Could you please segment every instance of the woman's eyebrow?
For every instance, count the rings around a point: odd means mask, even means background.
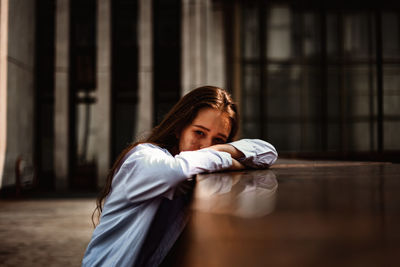
[[[203,126],[199,125],[193,125],[193,126],[201,128],[209,132],[211,130]]]
[[[201,125],[192,125],[194,126],[202,129],[209,132],[211,130]],[[227,136],[221,133],[218,133],[218,135],[226,139],[227,139]]]

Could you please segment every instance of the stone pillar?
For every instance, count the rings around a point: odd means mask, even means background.
[[[234,7],[234,17],[233,22],[234,20],[233,31],[233,58],[232,81],[232,86],[231,90],[233,95],[234,100],[238,103],[239,114],[242,114],[241,111],[242,87],[241,60],[241,13],[240,4],[235,0]],[[241,138],[242,134],[242,125],[240,125],[239,130],[237,134],[237,138]]]
[[[98,0],[97,5],[97,102],[95,107],[96,139],[96,143],[97,170],[98,177],[97,186],[100,187],[104,186],[110,165],[110,126],[111,120],[110,116],[111,100],[111,23],[111,0]]]
[[[207,20],[201,17],[206,15],[204,11],[204,5],[208,4],[209,0],[204,1],[198,0],[182,0],[182,68],[181,70],[182,74],[182,96],[195,87],[204,84],[206,79],[206,76],[203,70],[203,66],[205,65],[206,57],[205,50],[207,46],[205,41],[207,28],[205,24]]]
[[[153,66],[152,61],[153,57],[152,50],[152,32],[153,34],[152,25],[152,1],[148,0],[139,0],[138,19],[139,34],[138,38],[139,44],[138,50],[139,56],[138,68],[139,74],[139,104],[138,108],[137,137],[139,138],[146,134],[151,130],[153,122],[152,120],[153,116],[153,87],[152,83],[153,75]]]
[[[206,44],[207,60],[203,67],[206,74],[206,84],[218,86],[226,89],[227,82],[226,81],[226,69],[225,65],[226,60],[225,41],[224,16],[223,3],[214,2],[207,6],[207,15],[205,24],[207,27]]]
[[[225,61],[225,43],[223,5],[219,3],[215,3],[209,0],[182,0],[182,9],[182,95],[198,86],[207,85],[213,85],[225,88],[226,84]]]
[[[8,38],[8,0],[0,0],[0,64],[0,189],[2,185],[3,172],[5,157],[6,150],[7,130],[7,81],[7,60]]]
[[[69,0],[56,0],[55,51],[55,103],[54,108],[55,112],[54,121],[54,140],[55,138],[54,159],[55,181],[57,191],[58,190],[65,190],[68,188],[69,162],[68,152],[69,146],[68,121],[69,117]]]

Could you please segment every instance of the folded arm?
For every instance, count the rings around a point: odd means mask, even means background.
[[[207,149],[181,152],[174,157],[160,148],[150,144],[141,144],[134,148],[133,153],[128,157],[114,177],[114,181],[122,179],[123,183],[123,187],[128,199],[134,202],[141,201],[162,195],[166,193],[171,189],[175,187],[181,182],[190,177],[199,173],[206,172],[212,172],[227,169],[232,165],[232,158],[228,153]],[[169,198],[172,195],[168,194]]]
[[[221,144],[212,146],[209,148],[219,151],[226,152],[230,154],[233,160],[233,166],[229,169],[238,169],[246,167],[257,168],[266,168],[272,165],[276,161],[278,154],[274,146],[267,142],[259,139],[242,139],[237,141],[226,144]]]
[[[114,177],[115,181],[122,179],[122,184],[129,200],[133,201],[141,201],[164,194],[174,187],[182,181],[196,174],[204,172],[213,172],[223,170],[239,170],[247,167],[254,168],[266,168],[273,164],[277,157],[277,153],[274,147],[265,141],[254,139],[244,139],[230,143],[212,146],[207,148],[195,151],[188,151],[182,152],[173,157],[158,147],[149,144],[145,145],[139,145],[134,148],[134,153],[128,157]]]

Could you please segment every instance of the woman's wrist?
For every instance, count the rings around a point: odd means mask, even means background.
[[[241,170],[246,168],[245,165],[244,165],[235,159],[233,157],[232,162],[232,166],[227,169],[228,170]]]
[[[238,159],[244,157],[244,154],[239,150],[233,146],[229,144],[218,144],[216,145],[215,145],[208,147],[217,151],[227,152],[227,153],[231,154],[231,156],[232,158],[237,160]]]

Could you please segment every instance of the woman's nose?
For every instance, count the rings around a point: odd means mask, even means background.
[[[212,145],[212,140],[210,139],[206,139],[206,138],[202,140],[200,144],[200,149],[208,147]]]

